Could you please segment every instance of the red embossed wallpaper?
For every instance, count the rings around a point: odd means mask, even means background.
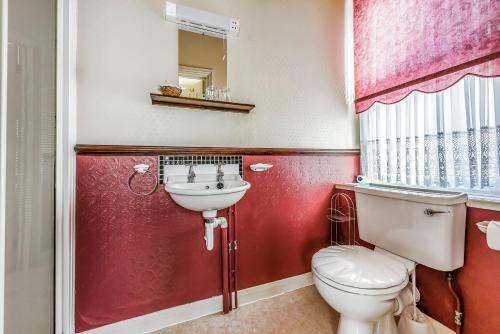
[[[138,163],[152,164],[156,173],[157,157],[141,157],[77,156],[76,258],[76,328],[78,332],[151,312],[217,295],[220,291],[220,251],[217,247],[212,254],[206,251],[203,240],[203,224],[198,214],[178,207],[160,186],[152,196],[139,197],[128,191],[127,182],[133,166]],[[151,181],[140,184],[135,177],[132,189],[145,190]]]
[[[216,232],[215,248],[211,253],[206,250],[203,238],[204,232],[201,214],[178,207],[160,185],[152,196],[138,197],[128,190],[127,181],[134,165],[143,162],[153,165],[153,173],[157,170],[157,156],[118,156],[78,155],[77,160],[76,256],[76,298],[75,321],[77,333],[119,321],[221,294],[220,253],[219,240]],[[329,229],[325,216],[334,183],[352,182],[358,173],[359,155],[346,156],[244,156],[244,178],[253,184],[238,206],[238,240],[239,250],[238,269],[239,288],[241,289],[309,272],[311,255],[318,249],[325,246],[329,236]],[[133,189],[146,192],[154,183],[154,179],[135,177],[132,183]],[[275,167],[264,173],[251,172],[249,165],[257,162],[271,163]]]

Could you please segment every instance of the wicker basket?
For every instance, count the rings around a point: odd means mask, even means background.
[[[159,86],[159,90],[161,94],[166,96],[177,97],[181,95],[182,91],[182,89],[178,87],[174,86],[164,85],[166,86],[161,85],[163,86]]]

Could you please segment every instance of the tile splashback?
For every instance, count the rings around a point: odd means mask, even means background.
[[[216,174],[216,169],[218,164],[223,164],[222,169],[225,174],[239,174],[242,178],[243,176],[242,156],[225,156],[203,155],[192,155],[184,156],[175,155],[171,156],[159,156],[159,179],[161,184],[163,184],[168,175],[188,175],[189,165],[193,164],[195,173],[200,174]]]

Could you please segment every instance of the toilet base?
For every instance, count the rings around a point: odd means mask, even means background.
[[[373,322],[359,321],[341,314],[337,331],[337,334],[374,334],[374,329],[375,323]]]
[[[374,322],[360,321],[346,316],[341,314],[337,332],[337,334],[398,334],[398,330],[392,312],[389,312],[378,321]]]
[[[397,334],[399,333],[395,320],[394,316],[392,312],[389,312],[378,321],[375,326],[374,333],[375,334]]]

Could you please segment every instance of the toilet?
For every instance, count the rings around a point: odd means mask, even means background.
[[[411,187],[380,184],[368,184],[355,186],[359,235],[361,239],[376,246],[373,250],[362,246],[354,245],[345,245],[333,246],[319,250],[312,258],[312,271],[314,283],[322,298],[341,315],[337,331],[338,334],[398,334],[393,314],[398,308],[398,295],[408,286],[409,278],[417,263],[442,271],[451,271],[463,266],[465,239],[465,219],[467,195],[459,192],[435,190],[424,190]]]

